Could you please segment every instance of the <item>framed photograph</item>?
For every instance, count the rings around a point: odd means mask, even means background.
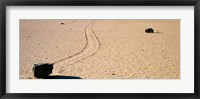
[[[58,99],[101,98],[110,99],[114,98],[121,99],[125,98],[146,99],[200,99],[199,77],[200,73],[199,60],[199,42],[200,4],[199,0],[122,0],[124,1],[114,0],[101,1],[95,0],[42,0],[38,1],[30,0],[5,0],[0,2],[0,19],[1,41],[0,87],[1,99],[31,99],[32,97]]]

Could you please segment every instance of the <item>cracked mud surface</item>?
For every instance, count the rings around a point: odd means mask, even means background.
[[[55,62],[53,72],[51,75],[70,76],[75,76],[80,77],[84,79],[180,79],[180,20],[20,20],[20,79],[36,79],[33,77],[32,68],[33,64],[46,62],[50,63]],[[147,34],[144,30],[150,27],[155,28],[158,33]]]

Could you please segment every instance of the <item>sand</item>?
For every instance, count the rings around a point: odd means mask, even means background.
[[[77,77],[85,79],[180,79],[180,20],[20,20],[20,79],[38,79],[33,76],[32,68],[35,63],[54,63],[55,61],[53,72],[50,76]],[[153,33],[145,33],[145,29],[151,27],[157,32]]]

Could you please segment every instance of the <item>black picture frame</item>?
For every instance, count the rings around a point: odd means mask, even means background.
[[[200,54],[199,52],[200,48],[200,1],[198,0],[0,0],[0,31],[1,29],[0,36],[0,89],[0,97],[3,99],[34,99],[32,98],[41,99],[77,99],[81,98],[88,99],[121,99],[127,98],[128,99],[200,99],[200,68],[199,66],[200,62],[199,60]],[[27,94],[23,93],[17,94],[19,93],[6,93],[6,49],[6,6],[194,6],[194,20],[195,36],[194,41],[195,46],[194,55],[195,55],[194,60],[195,65],[194,69],[194,93],[172,93],[174,94],[168,93],[52,93],[50,94],[46,93],[42,93],[38,94],[34,93]]]

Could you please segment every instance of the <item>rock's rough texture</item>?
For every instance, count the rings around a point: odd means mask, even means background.
[[[34,64],[33,70],[34,76],[34,77],[41,78],[46,77],[50,74],[52,73],[53,68],[53,64],[45,63],[37,63],[39,64]]]

